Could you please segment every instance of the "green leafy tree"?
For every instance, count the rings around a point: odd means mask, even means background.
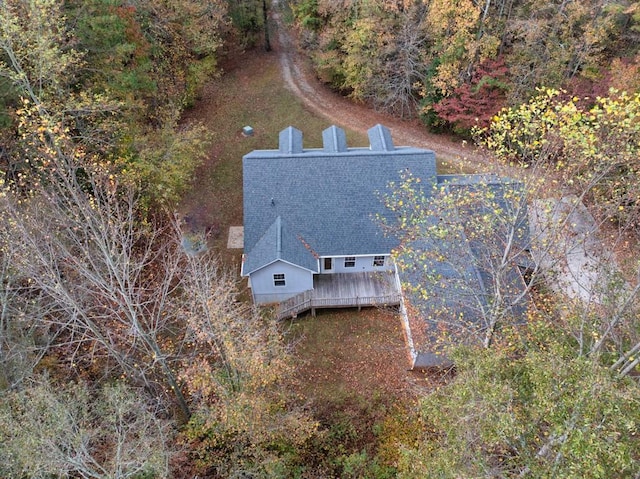
[[[4,57],[0,67],[0,75],[4,76],[34,103],[39,104],[44,100],[67,95],[74,80],[73,76],[81,60],[81,55],[71,47],[71,39],[64,24],[64,18],[60,3],[52,0],[39,0],[32,2],[15,1],[3,2],[0,6],[0,44]]]
[[[563,318],[572,318],[565,330],[576,339],[583,354],[603,355],[615,370],[626,376],[637,366],[639,345],[635,320],[639,288],[637,280],[638,263],[619,264],[613,256],[594,251],[598,244],[598,227],[607,232],[607,244],[611,250],[624,243],[627,231],[637,233],[638,217],[638,161],[640,150],[640,128],[639,118],[640,96],[612,90],[609,97],[597,97],[591,106],[581,108],[578,97],[562,101],[559,91],[547,90],[520,107],[502,110],[488,129],[481,133],[482,143],[493,152],[499,161],[524,164],[535,175],[547,178],[547,182],[562,185],[564,195],[573,194],[576,199],[569,208],[539,201],[536,210],[546,209],[552,224],[543,227],[558,230],[549,237],[544,232],[539,239],[544,243],[554,244],[554,251],[548,250],[556,263],[567,261],[575,244],[581,243],[587,263],[577,281],[584,295],[577,305],[571,302],[573,311],[561,313]],[[583,201],[595,218],[594,227],[562,231],[557,225],[582,223],[579,217],[585,215],[574,208]],[[590,278],[599,278],[595,284],[585,287]],[[545,264],[547,256],[543,254],[538,257],[539,263]],[[554,276],[560,269],[547,266]]]
[[[470,118],[486,119],[491,115],[471,115],[458,100],[465,96],[479,110],[487,112],[486,104],[496,105],[495,89],[478,87],[470,94],[465,89],[474,82],[473,76],[482,65],[502,58],[511,75],[500,85],[506,105],[515,105],[527,101],[538,87],[564,88],[577,92],[580,85],[625,87],[632,91],[637,81],[637,10],[637,1],[623,0],[614,3],[595,0],[579,2],[563,1],[541,2],[537,0],[515,1],[511,0],[398,2],[345,1],[339,3],[319,0],[294,2],[294,12],[303,31],[303,45],[310,50],[320,78],[357,99],[399,116],[409,116],[418,103],[419,112],[428,127],[451,126],[450,117],[460,121],[461,113]],[[433,107],[443,102],[446,106],[441,117]]]
[[[179,268],[178,243],[159,241],[164,231],[157,225],[141,223],[141,207],[134,183],[118,178],[118,170],[110,163],[82,153],[57,124],[45,123],[35,109],[24,107],[22,129],[31,146],[27,160],[33,165],[35,178],[24,185],[25,192],[15,187],[4,190],[2,204],[9,224],[3,244],[10,245],[14,268],[41,297],[42,304],[54,305],[52,314],[39,316],[54,330],[63,334],[72,367],[81,364],[89,370],[95,361],[91,356],[105,354],[109,362],[114,360],[121,372],[143,382],[154,382],[154,370],[166,380],[186,415],[189,411],[171,365],[171,357],[161,344],[173,317],[173,307],[169,302]]]
[[[491,175],[478,176],[469,184],[469,177],[446,177],[439,185],[423,185],[420,178],[406,177],[401,184],[391,186],[392,193],[385,197],[385,204],[394,216],[394,221],[382,223],[388,232],[399,237],[400,244],[392,253],[405,279],[403,287],[409,294],[409,300],[443,343],[476,341],[488,348],[492,343],[497,329],[506,324],[517,322],[528,302],[528,295],[538,270],[533,266],[526,281],[519,266],[526,270],[530,265],[530,238],[527,226],[527,206],[532,189],[536,184],[526,185],[516,181],[505,181]]]
[[[513,46],[508,53],[507,63],[511,66],[514,79],[511,104],[516,104],[529,98],[534,88],[539,87],[561,88],[570,79],[579,76],[596,78],[609,67],[606,55],[611,54],[610,49],[624,32],[626,2],[612,3],[595,0],[579,2],[556,1],[552,2],[539,2],[532,0],[514,8],[518,21],[512,22],[507,28],[509,36],[514,40]]]
[[[525,324],[502,321],[493,334],[492,348],[471,346],[448,349],[457,371],[448,384],[427,395],[422,404],[425,427],[420,445],[405,447],[398,477],[460,477],[632,477],[638,474],[637,437],[639,389],[630,376],[637,368],[640,348],[637,335],[637,262],[619,270],[614,255],[603,254],[598,229],[605,226],[609,245],[618,242],[637,221],[626,216],[615,216],[619,231],[612,227],[612,213],[624,211],[625,193],[605,199],[597,191],[614,192],[609,186],[620,171],[615,165],[618,157],[633,166],[637,139],[637,98],[622,93],[596,99],[591,109],[580,109],[577,99],[558,101],[558,92],[546,92],[522,107],[505,110],[494,118],[482,141],[516,175],[527,194],[528,216],[532,226],[531,247],[536,264],[533,294]],[[460,240],[481,230],[467,219],[452,221],[434,206],[434,201],[419,195],[415,183],[396,190],[393,206],[401,208],[400,225],[409,233],[398,254],[416,258],[417,269],[431,265],[428,254],[415,247],[423,236],[451,238],[451,248],[460,256]],[[558,276],[567,271],[580,294],[572,294],[571,288],[557,288]],[[447,211],[464,211],[470,200],[468,195],[452,198]],[[443,280],[423,274],[415,287],[429,290]],[[584,220],[588,212],[582,201],[596,214],[592,224]],[[448,261],[451,251],[444,251],[435,261]],[[584,267],[575,267],[576,257],[584,258]],[[485,219],[491,230],[500,231],[489,218]],[[485,194],[480,205],[492,205]],[[559,188],[562,198],[552,198]],[[459,322],[449,314],[444,320]],[[493,241],[504,252],[503,242]]]
[[[422,400],[422,412],[426,427],[418,447],[405,447],[398,477],[415,478],[433,475],[440,477],[583,477],[595,478],[632,477],[638,474],[638,409],[640,394],[637,385],[631,381],[621,381],[596,362],[576,355],[573,347],[563,334],[558,334],[545,320],[529,324],[527,335],[529,340],[524,347],[510,347],[506,341],[501,351],[460,350],[454,355],[458,373],[447,385],[428,395]]]
[[[318,0],[303,0],[298,2],[292,2],[291,6],[293,13],[298,21],[305,29],[316,30],[321,27],[323,22],[318,11]]]
[[[204,125],[195,123],[190,125],[179,126],[177,119],[172,122],[168,121],[162,128],[158,128],[148,131],[146,135],[142,135],[131,140],[136,156],[130,162],[129,169],[135,178],[140,178],[141,187],[152,204],[167,207],[171,207],[177,204],[185,191],[192,182],[195,171],[207,154],[209,145],[209,133]]]
[[[308,30],[307,43],[318,46],[313,56],[319,75],[334,87],[348,94],[356,100],[371,104],[374,108],[406,118],[415,117],[420,94],[420,83],[424,74],[423,44],[427,37],[422,21],[426,7],[419,3],[401,8],[392,2],[363,2],[355,1],[346,3],[343,8],[334,2],[300,2],[295,4],[294,11],[300,24]]]
[[[154,43],[160,39],[143,33],[142,21],[153,5],[145,3],[135,7],[116,7],[109,2],[69,3],[64,12],[59,3],[39,0],[35,2],[9,2],[2,5],[3,18],[0,43],[5,55],[0,63],[0,74],[12,84],[16,97],[27,99],[45,124],[57,124],[60,131],[89,156],[97,155],[104,159],[127,158],[130,164],[127,168],[120,167],[117,173],[139,181],[147,198],[157,205],[174,204],[206,151],[206,132],[198,125],[178,125],[183,95],[187,95],[184,84],[177,90],[163,82],[186,77],[185,59],[173,62],[168,58],[154,56]],[[176,16],[176,22],[159,25],[164,33],[151,29],[158,36],[166,35],[176,46],[176,50],[160,50],[166,53],[190,52],[185,57],[211,57],[219,44],[218,29],[224,10],[215,4],[197,6],[189,3],[189,12],[194,13],[187,21],[172,5],[162,5]],[[12,115],[15,127],[22,127],[22,136],[5,134],[9,138],[4,171],[11,180],[25,182],[36,172],[25,151],[33,147],[29,142],[30,132],[24,132],[25,125],[20,125],[23,109],[18,99]],[[67,29],[66,11],[74,18],[75,36]],[[206,44],[202,29],[212,31],[206,38],[212,43]],[[200,38],[198,46],[193,42],[195,37]]]

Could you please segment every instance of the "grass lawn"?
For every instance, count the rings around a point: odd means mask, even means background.
[[[372,308],[361,310],[319,310],[316,317],[305,316],[288,323],[289,337],[293,346],[297,365],[297,383],[300,395],[309,405],[324,432],[323,439],[311,447],[307,461],[311,464],[326,464],[327,460],[334,463],[363,456],[387,467],[393,467],[398,459],[398,442],[410,443],[418,436],[421,425],[417,415],[416,401],[421,389],[428,386],[427,377],[407,370],[409,364],[400,321],[394,312]],[[370,477],[362,471],[363,477]]]

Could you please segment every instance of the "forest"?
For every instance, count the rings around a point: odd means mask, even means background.
[[[0,478],[209,478],[640,477],[640,261],[640,2],[589,0],[402,0],[295,0],[269,3],[259,0],[2,0],[0,12]],[[368,443],[358,442],[359,430],[338,410],[327,420],[296,389],[296,359],[285,325],[246,301],[235,273],[215,254],[188,255],[181,245],[184,223],[175,211],[210,149],[216,126],[182,121],[210,80],[226,75],[220,64],[247,51],[264,51],[268,16],[278,10],[322,80],[338,93],[370,107],[476,143],[500,173],[506,172],[523,186],[510,194],[519,207],[505,213],[492,197],[445,197],[437,201],[421,197],[411,176],[383,199],[399,221],[383,225],[401,238],[462,233],[494,243],[484,268],[498,276],[523,253],[512,248],[515,226],[526,208],[544,210],[557,190],[587,206],[614,255],[597,264],[598,286],[586,299],[567,298],[551,287],[554,278],[537,266],[530,271],[526,323],[514,319],[503,286],[496,281],[480,336],[447,350],[456,368],[428,373],[430,386],[402,404],[378,406],[379,423],[366,418]],[[485,214],[475,223],[462,215],[434,228],[423,213],[440,201],[481,205]],[[539,240],[541,258],[551,258],[563,248],[562,227]],[[397,264],[414,265],[425,260],[421,250],[396,251]],[[411,287],[428,298],[435,279],[426,274]],[[367,415],[378,401],[373,400],[360,410]],[[571,226],[569,214],[560,223]]]
[[[587,97],[606,96],[610,87],[634,92],[640,87],[638,51],[640,43],[640,5],[633,1],[561,1],[543,2],[523,0],[485,1],[463,0],[454,2],[442,0],[417,1],[297,0],[293,7],[298,23],[302,29],[301,42],[313,60],[319,77],[334,88],[376,108],[403,117],[419,117],[429,128],[453,130],[463,134],[475,126],[486,127],[494,115],[504,106],[516,106],[531,98],[539,87],[562,89],[570,96]]]

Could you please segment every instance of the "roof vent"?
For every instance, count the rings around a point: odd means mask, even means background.
[[[368,130],[368,134],[370,143],[370,149],[376,151],[393,151],[394,149],[393,141],[389,129],[384,126],[378,123],[377,125]]]
[[[324,130],[322,134],[323,136],[323,148],[325,152],[343,152],[347,151],[347,147],[346,136],[344,130],[334,125]]]
[[[295,154],[303,152],[303,140],[301,131],[291,126],[290,126],[280,132],[279,137],[279,151],[283,154]]]

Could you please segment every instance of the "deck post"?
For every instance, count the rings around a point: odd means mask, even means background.
[[[316,315],[316,311],[315,307],[312,307],[311,309],[311,313],[312,317],[315,317]]]

